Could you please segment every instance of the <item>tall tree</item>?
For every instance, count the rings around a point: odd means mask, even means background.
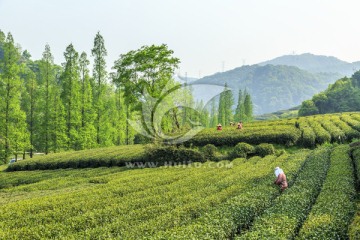
[[[210,116],[211,114],[210,123],[210,127],[214,127],[216,126],[218,121],[217,116],[218,110],[217,112],[216,105],[216,100],[217,99],[213,98],[211,100],[211,105]]]
[[[234,100],[232,92],[230,89],[229,90],[226,82],[225,85],[225,104],[225,121],[227,124],[233,121],[233,110]]]
[[[246,90],[243,95],[241,88],[240,90],[239,88],[239,92],[237,105],[235,111],[234,120],[237,122],[244,121],[245,119],[245,114],[244,99],[246,94]]]
[[[227,83],[225,83],[223,92],[220,94],[218,114],[218,122],[222,124],[227,124],[231,122],[233,118],[232,110],[233,102],[233,97],[232,93],[230,89],[228,89]]]
[[[92,90],[89,73],[88,66],[90,63],[85,52],[82,52],[79,59],[79,64],[81,83],[81,91],[80,95],[81,103],[81,128],[80,132],[81,142],[81,149],[92,148],[96,146],[96,130],[94,126],[94,121],[95,115],[93,109],[93,101]]]
[[[217,113],[218,117],[218,123],[223,125],[226,124],[225,117],[225,96],[224,92],[221,92],[219,97],[218,114]]]
[[[153,103],[155,103],[156,99],[160,98],[163,90],[171,79],[173,74],[179,63],[179,59],[172,56],[173,51],[168,49],[167,45],[162,45],[158,46],[154,45],[148,46],[144,46],[137,50],[122,54],[113,67],[117,72],[113,79],[114,83],[119,84],[124,87],[124,91],[127,119],[130,119],[130,114],[131,108],[143,103],[141,116],[141,120],[144,128],[150,127],[154,124],[162,124],[153,122]],[[145,97],[144,92],[146,91],[151,97],[151,99],[148,98],[146,102],[140,102]],[[129,125],[127,122],[126,129],[127,143],[129,143]],[[154,132],[155,129],[145,129],[149,132]]]
[[[1,60],[4,56],[4,51],[3,47],[6,37],[5,33],[0,30],[0,58]]]
[[[115,133],[114,143],[117,145],[121,145],[126,143],[125,135],[126,127],[126,114],[124,110],[126,107],[124,104],[124,99],[123,90],[121,86],[120,85],[116,85],[115,95],[116,101],[115,99],[116,105],[116,110],[115,117],[116,115],[115,121],[116,135]]]
[[[102,124],[101,119],[104,109],[104,105],[103,98],[105,91],[105,85],[107,76],[106,65],[105,57],[107,56],[107,51],[105,47],[104,39],[99,31],[95,37],[94,41],[94,45],[92,51],[92,55],[94,59],[93,75],[96,85],[94,89],[94,105],[96,112],[96,116],[95,125],[97,133],[96,138],[97,144],[101,144],[101,137],[100,139],[101,132],[101,128]]]
[[[56,85],[54,85],[51,90],[52,102],[53,107],[50,115],[51,119],[50,133],[51,141],[51,150],[54,152],[58,152],[60,151],[68,148],[68,144],[69,140],[67,134],[66,114],[64,105],[61,98],[61,90],[60,86]]]
[[[6,161],[12,151],[18,151],[23,149],[28,146],[28,136],[26,128],[26,117],[20,106],[21,92],[20,68],[19,64],[20,58],[20,51],[15,45],[14,40],[11,34],[9,32],[3,45],[4,49],[4,58],[0,60],[0,95],[1,99],[0,104],[0,135],[3,136],[4,145],[4,160]]]
[[[51,104],[50,88],[54,85],[55,79],[53,66],[54,62],[53,56],[50,49],[50,45],[46,44],[39,66],[41,82],[42,87],[43,90],[41,99],[44,101],[41,105],[42,105],[42,109],[43,116],[41,119],[41,124],[42,128],[41,135],[44,138],[40,140],[43,142],[45,154],[49,154],[50,142],[50,123],[51,125],[50,118]]]
[[[244,101],[244,107],[246,119],[246,121],[252,121],[253,119],[253,105],[250,94],[248,93],[246,93]]]
[[[74,48],[71,43],[66,49],[64,53],[65,61],[67,61],[63,64],[64,70],[61,77],[62,85],[62,98],[64,105],[66,113],[66,133],[68,140],[67,149],[80,149],[81,147],[79,141],[79,129],[81,125],[80,96],[79,71],[79,58],[78,53]]]
[[[30,141],[30,157],[33,157],[34,148],[36,139],[36,135],[39,131],[39,118],[36,116],[40,115],[38,107],[39,99],[39,87],[37,83],[36,76],[34,72],[26,66],[24,66],[24,79],[25,87],[23,88],[22,99],[22,109],[25,111],[26,115]]]

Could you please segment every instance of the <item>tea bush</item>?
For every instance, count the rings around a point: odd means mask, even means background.
[[[201,150],[203,154],[205,159],[208,160],[217,160],[217,156],[216,155],[217,151],[218,151],[216,146],[212,144],[208,144],[203,147],[202,148]]]
[[[267,155],[270,155],[275,154],[275,149],[273,145],[271,144],[266,143],[262,143],[262,144],[257,145],[255,149],[256,154],[258,154],[258,155],[263,157]]]
[[[230,154],[230,156],[232,159],[237,158],[244,158],[248,157],[248,155],[256,153],[255,152],[255,147],[252,146],[252,145],[242,142],[240,143],[238,143],[233,149]]]
[[[329,159],[330,150],[325,148],[314,150],[314,151],[303,166],[295,181],[293,186],[288,189],[274,201],[274,204],[266,210],[263,214],[256,218],[250,230],[239,236],[235,239],[293,239],[296,235],[296,231],[302,224],[321,190],[322,185],[326,177],[330,162]]]
[[[352,161],[349,155],[349,145],[340,145],[333,150],[330,157],[330,167],[328,172],[320,194],[311,210],[311,211],[300,231],[297,239],[347,239],[348,235],[347,230],[355,209],[354,202],[355,193]]]

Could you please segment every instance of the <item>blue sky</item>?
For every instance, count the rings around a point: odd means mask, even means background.
[[[316,54],[335,56],[348,62],[360,60],[360,35],[358,28],[360,2],[353,0],[304,0],[298,1],[286,0],[158,0],[45,0],[0,0],[0,29],[5,32],[11,32],[18,43],[25,49],[29,50],[35,60],[40,58],[46,43],[49,43],[55,58],[55,62],[59,64],[64,61],[63,52],[68,44],[73,43],[77,51],[85,51],[90,55],[94,36],[98,30],[104,37],[108,52],[107,63],[109,69],[120,54],[139,48],[143,45],[166,43],[181,61],[179,73],[196,77],[208,75],[222,70],[222,65],[227,70],[246,64],[253,64],[285,54],[310,52]]]

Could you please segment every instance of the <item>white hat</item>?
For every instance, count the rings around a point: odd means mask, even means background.
[[[280,167],[276,167],[275,170],[275,174],[277,178],[279,174],[282,173],[283,173],[283,171]]]

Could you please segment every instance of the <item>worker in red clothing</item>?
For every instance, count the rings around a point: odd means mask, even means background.
[[[277,178],[276,179],[274,183],[275,184],[280,186],[281,191],[284,191],[288,186],[288,185],[285,173],[283,171],[280,167],[276,167],[275,170],[275,174]]]
[[[217,130],[222,130],[222,125],[219,123],[217,126]]]

